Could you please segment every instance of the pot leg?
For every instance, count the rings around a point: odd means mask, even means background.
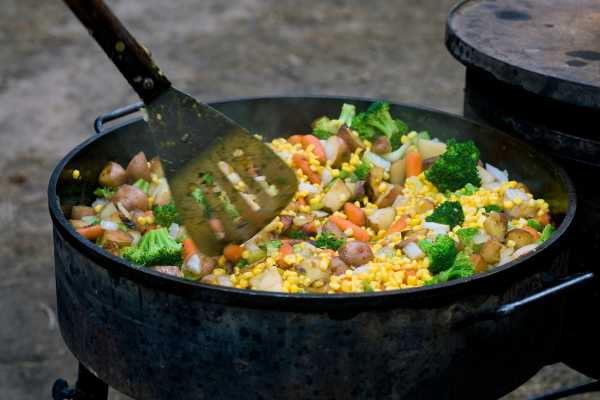
[[[79,365],[78,378],[75,389],[75,394],[73,398],[75,400],[108,400],[108,385],[95,376],[80,363]]]
[[[530,398],[530,400],[554,400],[566,398],[571,396],[585,393],[600,392],[600,381],[597,381],[589,383],[565,389],[561,389],[541,396],[537,397]]]

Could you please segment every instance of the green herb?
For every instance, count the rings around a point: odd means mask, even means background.
[[[362,283],[363,291],[366,292],[374,292],[374,290],[371,285],[369,281],[365,280],[363,280]]]
[[[150,185],[150,183],[143,179],[139,179],[132,185],[135,187],[141,190],[145,193],[148,194]]]
[[[355,176],[357,180],[366,180],[368,175],[371,168],[371,165],[367,162],[364,161],[357,165],[354,172],[354,176]]]
[[[351,177],[351,175],[348,171],[342,170],[341,170],[337,178],[344,179]]]
[[[464,221],[464,215],[462,207],[460,203],[456,202],[446,201],[435,208],[432,214],[426,217],[426,221],[430,222],[434,222],[442,224],[449,225],[451,229],[456,226],[461,225]]]
[[[209,173],[203,173],[201,176],[201,183],[211,186],[214,184],[214,177]]]
[[[180,224],[180,217],[174,203],[169,203],[165,205],[159,205],[155,206],[153,211],[155,220],[158,224],[164,227],[169,227],[173,223]]]
[[[291,231],[286,232],[286,234],[289,238],[294,239],[303,240],[308,238],[308,236],[305,232],[301,231],[293,230],[289,230]]]
[[[544,231],[543,230],[543,227],[538,221],[533,219],[529,219],[527,222],[528,226],[529,226],[540,232]]]
[[[102,198],[109,199],[113,196],[116,191],[116,189],[105,187],[99,187],[93,192],[97,197]]]
[[[245,267],[249,265],[249,264],[248,260],[244,259],[241,259],[236,265],[236,267],[240,268],[240,269]]]
[[[328,232],[321,232],[317,237],[315,242],[315,246],[321,248],[327,248],[331,249],[336,250],[344,244],[346,240],[339,238],[335,237],[334,235]]]
[[[484,207],[485,211],[489,213],[492,212],[503,212],[503,210],[500,206],[493,204],[492,205],[488,205]]]
[[[556,227],[555,226],[551,224],[546,224],[548,225],[545,225],[542,231],[540,238],[538,239],[538,243],[542,243],[550,239],[551,235],[556,231]]]

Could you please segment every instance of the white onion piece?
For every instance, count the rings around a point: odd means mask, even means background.
[[[99,214],[99,218],[102,220],[108,220],[110,217],[118,212],[117,209],[113,203],[109,203],[103,208]]]
[[[193,254],[193,255],[189,257],[185,264],[185,267],[191,272],[195,274],[200,274],[201,272],[201,262],[200,258],[197,254]]]
[[[312,194],[316,194],[320,192],[321,191],[320,187],[304,182],[300,182],[298,185],[298,191],[303,192],[301,191],[305,191]]]
[[[353,274],[368,273],[372,266],[367,264],[366,265],[362,265],[356,268],[352,271]]]
[[[512,260],[512,256],[514,252],[513,248],[508,247],[503,249],[502,249],[500,253],[500,260],[497,265],[501,265],[509,262]]]
[[[380,248],[380,249],[376,251],[375,256],[381,259],[392,257],[395,255],[395,251],[392,247],[385,246]]]
[[[488,241],[489,239],[489,235],[487,235],[484,231],[480,229],[477,234],[476,233],[473,237],[473,243],[476,244],[482,244]]]
[[[321,143],[324,149],[326,160],[330,161],[334,161],[336,157],[338,149],[338,143],[331,140],[320,140]]]
[[[321,218],[326,217],[330,214],[326,212],[321,210],[314,210],[313,212],[312,210],[312,215],[316,218]]]
[[[398,196],[397,196],[392,205],[393,208],[396,208],[401,206],[407,202],[408,200],[408,198],[406,196],[400,195]]]
[[[282,290],[283,282],[281,276],[275,267],[270,267],[260,274],[251,279],[250,283],[251,283],[253,289],[260,290],[277,292]]]
[[[448,233],[450,229],[449,225],[432,222],[424,222],[423,225],[424,228],[429,229],[435,232],[436,234],[441,235]]]
[[[535,250],[538,245],[534,243],[535,244],[530,244],[522,247],[518,249],[513,253],[512,258],[516,259],[523,255],[532,251]]]
[[[364,155],[364,159],[375,166],[382,167],[385,171],[389,171],[391,167],[391,163],[385,159],[375,154],[370,151],[366,151]]]
[[[169,226],[168,230],[169,234],[173,239],[177,238],[177,237],[179,233],[179,226],[177,223],[173,223]]]
[[[490,164],[486,163],[486,170],[492,175],[500,182],[507,182],[508,180],[508,172],[505,170],[503,171],[497,168]]]
[[[141,233],[135,230],[131,230],[127,232],[132,238],[131,246],[133,247],[137,246],[137,245],[141,239]]]
[[[118,224],[114,222],[105,220],[102,220],[100,223],[101,228],[105,230],[112,231],[118,230]]]
[[[120,201],[119,203],[118,201],[116,208],[117,206],[118,211],[122,213],[127,219],[131,220],[131,216],[130,214],[125,208]]]
[[[418,245],[413,242],[409,242],[403,249],[403,252],[411,259],[416,259],[420,258],[424,256],[424,253]]]
[[[415,186],[415,189],[417,193],[421,191],[423,187],[423,185],[421,181],[416,176],[412,176],[408,178],[407,178],[405,182],[405,184],[408,184],[409,183]]]
[[[482,184],[482,187],[485,189],[491,190],[495,190],[499,189],[502,185],[502,183],[496,181],[492,181],[494,182],[486,183]]]
[[[406,152],[409,146],[410,142],[408,140],[406,143],[401,146],[396,150],[392,152],[382,155],[382,157],[386,160],[391,162],[396,161],[402,158]]]
[[[332,181],[333,177],[330,170],[327,168],[323,168],[323,171],[321,175],[321,184],[323,187],[330,183]]]
[[[92,209],[99,205],[103,207],[111,202],[108,201],[108,200],[101,198],[97,199],[91,204]]]
[[[494,182],[496,179],[494,175],[493,175],[485,169],[478,165],[477,168],[478,174],[481,180],[482,184],[483,185]]]
[[[292,155],[292,153],[285,151],[275,151],[276,154],[282,159],[286,161],[291,159]]]
[[[529,200],[529,199],[525,192],[519,189],[507,189],[504,196],[505,200],[508,200],[513,201],[518,198],[522,201],[524,202]]]
[[[217,281],[219,285],[229,287],[233,287],[233,285],[228,275],[219,275],[221,276],[217,276]]]

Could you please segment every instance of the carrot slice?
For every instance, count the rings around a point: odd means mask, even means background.
[[[543,226],[548,225],[551,221],[551,217],[550,213],[546,213],[541,216],[539,216],[535,219]]]
[[[308,178],[311,183],[316,184],[320,184],[320,176],[316,172],[311,169],[308,161],[305,157],[297,153],[292,156],[292,163],[296,168],[300,168],[303,172]]]
[[[279,250],[279,255],[277,259],[277,263],[280,268],[285,269],[289,268],[290,265],[284,260],[285,256],[289,255],[293,253],[293,249],[292,245],[286,242],[284,242],[281,246]]]
[[[344,205],[344,212],[348,218],[348,220],[359,226],[366,226],[366,215],[364,211],[359,207],[352,203],[349,202]]]
[[[193,255],[199,253],[199,251],[197,247],[191,238],[187,238],[182,242],[183,248],[183,259],[186,260]]]
[[[407,218],[405,217],[401,217],[401,218],[394,222],[388,229],[387,234],[389,234],[403,231],[407,226]]]
[[[103,230],[101,226],[99,225],[93,225],[86,227],[77,229],[76,231],[81,235],[87,239],[91,240],[95,240],[103,234]]]
[[[365,242],[369,240],[369,236],[368,232],[352,222],[348,220],[342,218],[335,215],[332,215],[329,220],[339,227],[343,231],[348,230],[346,229],[351,229],[353,233],[353,237],[358,240],[365,241]]]
[[[234,244],[229,244],[224,248],[223,253],[224,257],[229,261],[234,263],[238,263],[241,259],[242,257],[243,249],[240,245]]]
[[[302,139],[303,135],[296,134],[291,136],[287,139],[289,143],[294,144],[301,144],[302,146]]]
[[[418,151],[410,151],[406,156],[406,177],[417,176],[421,173],[423,169],[422,162],[422,157]]]
[[[533,228],[529,226],[526,226],[521,229],[525,230],[531,234],[534,239],[534,241],[536,241],[540,238],[541,234],[536,230]]]
[[[310,134],[302,136],[302,146],[307,149],[309,145],[312,145],[313,147],[312,151],[321,163],[326,163],[326,158],[325,151],[319,139],[315,136]]]
[[[302,226],[302,230],[306,233],[312,235],[317,234],[317,227],[314,221],[313,221]]]

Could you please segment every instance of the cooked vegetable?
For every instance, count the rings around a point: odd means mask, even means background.
[[[96,189],[95,188],[94,194],[100,198],[102,198],[110,200],[116,191],[116,188],[100,187]]]
[[[418,151],[410,151],[406,156],[406,178],[419,175],[423,171],[422,162],[422,158]]]
[[[392,184],[403,185],[406,177],[406,159],[400,159],[392,162],[390,170],[390,181]]]
[[[304,135],[302,138],[302,146],[308,150],[310,148],[317,158],[321,163],[325,163],[327,159],[325,155],[325,151],[320,141],[316,136],[312,135]]]
[[[338,136],[330,136],[327,140],[324,146],[325,155],[327,160],[331,161],[331,165],[336,168],[340,166],[344,162],[347,157],[348,153],[348,147],[345,141]]]
[[[484,221],[483,225],[487,233],[493,238],[497,240],[503,241],[506,235],[508,227],[508,220],[506,214],[494,211],[489,213],[488,217]]]
[[[130,161],[127,167],[126,171],[128,179],[132,182],[142,179],[146,181],[151,181],[150,169],[144,152],[138,152]]]
[[[483,244],[480,250],[480,254],[485,261],[489,264],[497,264],[500,260],[500,253],[502,249],[502,246],[500,242],[496,240],[490,240]]]
[[[322,207],[325,211],[333,212],[337,211],[342,208],[345,203],[351,198],[352,194],[346,185],[341,179],[337,179],[330,188],[325,195],[321,201]]]
[[[294,154],[292,159],[293,165],[297,168],[301,169],[304,174],[305,174],[311,183],[316,184],[320,184],[320,178],[318,174],[310,168],[310,165],[308,161],[305,157],[301,155],[296,153]]]
[[[357,266],[365,264],[372,260],[374,256],[370,246],[366,243],[358,240],[348,242],[339,248],[339,255],[343,262],[349,265]]]
[[[334,275],[343,275],[350,267],[340,258],[342,257],[334,257],[331,261],[331,268]]]
[[[323,232],[318,235],[315,241],[315,246],[319,248],[324,248],[322,249],[328,248],[334,250],[338,250],[345,242],[345,240],[337,237],[329,232]]]
[[[120,164],[111,161],[104,167],[99,176],[99,181],[100,185],[110,188],[115,188],[125,183],[127,179],[127,173]]]
[[[387,136],[381,136],[377,138],[373,144],[371,149],[374,153],[379,154],[385,154],[389,153],[392,149],[391,145],[390,140]]]
[[[369,236],[368,232],[351,222],[335,215],[332,215],[329,220],[336,224],[345,234],[349,230],[352,236],[358,240],[367,241],[369,240]]]
[[[436,186],[439,191],[454,191],[462,188],[469,183],[479,188],[481,181],[477,169],[477,163],[479,159],[479,152],[472,140],[462,143],[460,143],[453,139],[449,139],[446,152],[442,154],[438,160],[425,172],[427,179]]]
[[[387,231],[388,235],[393,233],[402,232],[407,226],[407,222],[406,217],[402,217],[400,218],[394,222],[392,224]]]
[[[147,232],[142,238],[140,242],[137,246],[123,249],[122,256],[134,264],[147,266],[154,265],[180,265],[182,261],[182,244],[174,240],[168,233],[167,228],[161,228]]]
[[[385,172],[383,168],[375,166],[370,169],[365,188],[368,196],[371,201],[375,202],[381,193],[380,186],[383,181]]]
[[[464,221],[464,215],[462,207],[460,203],[451,201],[446,201],[435,208],[432,214],[426,217],[426,221],[430,222],[434,222],[442,224],[448,225],[451,229],[458,225],[462,225]]]
[[[338,129],[337,135],[344,140],[350,150],[350,151],[354,152],[357,148],[364,149],[365,147],[359,137],[351,130],[347,126],[343,125]]]
[[[441,155],[446,152],[447,148],[446,144],[442,142],[429,140],[422,138],[419,139],[417,144],[419,152],[423,159],[429,159],[437,157]]]
[[[352,119],[353,119],[356,113],[356,109],[354,105],[344,103],[342,107],[338,120],[349,127],[350,127],[352,123]]]
[[[154,216],[156,223],[164,227],[167,227],[174,223],[180,224],[180,217],[174,203],[170,203],[165,205],[161,205],[154,207]]]
[[[434,274],[435,274],[448,269],[452,266],[458,253],[454,240],[447,235],[439,235],[433,243],[428,240],[423,240],[419,242],[419,246],[427,255],[430,261],[429,270]]]
[[[529,219],[527,222],[528,226],[529,226],[538,231],[538,232],[542,232],[543,230],[543,226],[541,223],[534,219]]]
[[[487,264],[483,258],[480,254],[473,254],[469,257],[471,264],[472,264],[474,268],[476,273],[479,273],[487,271]]]
[[[532,243],[535,242],[535,237],[531,233],[524,229],[515,228],[507,232],[507,240],[512,240],[515,244],[515,248],[517,249]]]
[[[77,229],[77,232],[81,235],[87,239],[91,240],[95,240],[100,237],[103,233],[103,228],[99,225],[92,225],[90,226]]]
[[[499,213],[503,212],[503,208],[497,205],[493,204],[492,205],[488,205],[484,207],[485,211],[489,213],[492,212],[499,212]]]
[[[223,253],[224,257],[229,261],[233,263],[238,263],[242,258],[243,248],[239,245],[233,244],[229,244],[224,248]]]
[[[370,163],[362,162],[356,166],[354,173],[355,178],[360,181],[366,180],[369,175],[370,169],[371,171],[371,167]]]
[[[78,206],[73,206],[71,210],[71,218],[75,220],[79,220],[86,216],[93,216],[95,215],[95,211],[92,207],[84,206],[76,205]]]
[[[120,186],[116,193],[111,197],[111,201],[116,204],[120,202],[128,211],[136,209],[144,211],[148,209],[148,196],[141,190],[134,186],[125,184],[125,185]]]
[[[150,183],[143,179],[139,179],[132,185],[135,187],[141,190],[146,194],[148,194],[149,193]]]
[[[359,226],[366,226],[366,215],[364,211],[359,207],[352,203],[346,203],[344,206],[344,212],[348,218],[348,220]]]
[[[386,190],[379,195],[375,202],[375,205],[380,208],[388,207],[392,205],[397,197],[401,194],[401,188],[394,185],[388,185]]]
[[[541,236],[537,242],[542,243],[549,239],[551,236],[556,230],[556,228],[551,224],[547,224],[549,225],[545,225],[543,230]]]
[[[459,279],[469,277],[475,273],[475,269],[470,260],[464,253],[459,253],[456,257],[452,265],[449,269],[442,271],[430,280],[425,283],[429,285],[446,282],[455,279]]]
[[[457,235],[461,244],[462,244],[464,248],[471,249],[474,247],[474,237],[479,233],[479,229],[474,227],[470,227],[468,228],[463,228],[457,231]]]
[[[357,131],[360,138],[372,141],[379,136],[384,135],[390,140],[394,137],[404,134],[408,131],[407,126],[400,120],[394,120],[391,116],[389,110],[389,104],[385,102],[375,102],[368,108],[366,112],[360,113],[355,116],[352,121],[352,128]]]
[[[367,218],[370,229],[371,227],[376,233],[380,230],[387,230],[391,226],[394,221],[396,214],[395,208],[390,207],[385,208],[381,208],[376,210]]]

